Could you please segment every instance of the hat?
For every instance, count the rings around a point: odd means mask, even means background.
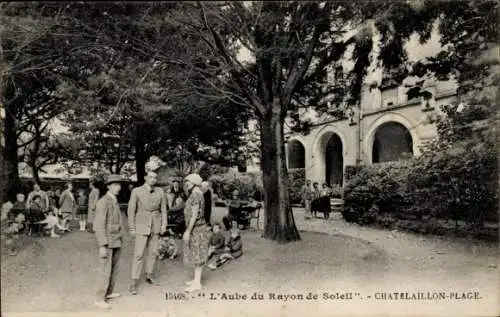
[[[198,186],[203,182],[203,179],[198,174],[194,173],[189,175],[184,179],[189,181],[195,185],[199,185]]]
[[[105,184],[108,185],[112,183],[118,183],[125,182],[128,180],[119,175],[113,174],[109,176],[108,177]]]
[[[148,173],[149,171],[153,172],[157,170],[161,167],[166,165],[166,163],[156,156],[151,156],[148,161],[147,163],[146,161],[145,168]]]

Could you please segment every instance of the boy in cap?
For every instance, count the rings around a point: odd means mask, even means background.
[[[121,214],[118,202],[117,197],[121,189],[121,183],[126,180],[118,175],[110,175],[107,180],[106,184],[108,191],[96,204],[93,226],[99,247],[99,274],[95,306],[103,308],[110,308],[106,300],[119,297],[119,293],[113,293],[113,290],[118,272],[118,266],[121,252],[122,240]]]

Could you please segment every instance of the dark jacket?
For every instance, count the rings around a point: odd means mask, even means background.
[[[93,227],[97,240],[99,246],[106,246],[109,248],[117,248],[121,247],[123,233],[122,228],[121,213],[118,202],[109,195],[111,194],[106,194],[100,199],[98,201],[96,205]]]

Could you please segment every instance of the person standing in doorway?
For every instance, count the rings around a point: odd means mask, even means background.
[[[311,181],[307,180],[306,184],[302,187],[301,192],[302,199],[304,204],[305,212],[305,219],[310,219],[311,217],[311,201],[312,195],[311,197],[312,192],[311,185]]]
[[[147,283],[154,285],[153,274],[156,259],[159,235],[165,233],[167,225],[167,205],[163,189],[155,186],[157,179],[157,174],[152,171],[148,171],[145,180],[145,184],[132,190],[131,196],[128,206],[128,219],[130,232],[135,238],[135,242],[131,273],[132,281],[129,290],[132,295],[138,294],[138,284],[142,271],[144,260],[144,255],[146,248],[148,249],[145,270]]]
[[[110,175],[107,180],[106,184],[108,191],[96,204],[93,226],[99,248],[99,269],[96,298],[95,305],[106,309],[110,308],[107,300],[119,297],[121,294],[113,292],[118,271],[120,258],[123,234],[121,224],[121,213],[117,199],[117,197],[121,189],[121,182],[126,181],[120,175]]]
[[[61,193],[59,200],[60,209],[60,213],[62,217],[62,226],[65,228],[69,228],[69,224],[68,226],[67,223],[71,216],[75,217],[77,206],[76,201],[74,196],[72,192],[73,188],[73,184],[69,181],[66,185],[66,189]]]
[[[89,232],[93,231],[92,227],[97,202],[99,198],[100,193],[96,185],[96,181],[91,181],[90,184],[91,191],[90,192],[88,200],[88,209],[87,222],[88,224],[87,228]]]

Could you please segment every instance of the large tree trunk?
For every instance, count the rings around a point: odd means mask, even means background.
[[[135,149],[136,171],[138,185],[143,185],[145,177],[145,173],[146,155],[145,142],[144,138],[142,134],[140,125],[138,125],[136,130]]]
[[[280,112],[276,111],[266,117],[261,119],[260,126],[261,132],[261,147],[262,151],[261,164],[263,175],[265,219],[265,224],[263,237],[267,239],[274,240],[283,243],[300,240],[300,235],[295,224],[289,197],[288,175],[286,164],[283,126],[284,120]]]
[[[16,193],[20,190],[20,184],[18,168],[18,151],[17,138],[16,119],[14,115],[15,111],[15,107],[12,103],[10,106],[6,106],[5,112],[4,129],[4,138],[5,146],[3,156],[3,160],[6,184],[3,195],[4,200],[7,195],[10,199],[14,198]]]

